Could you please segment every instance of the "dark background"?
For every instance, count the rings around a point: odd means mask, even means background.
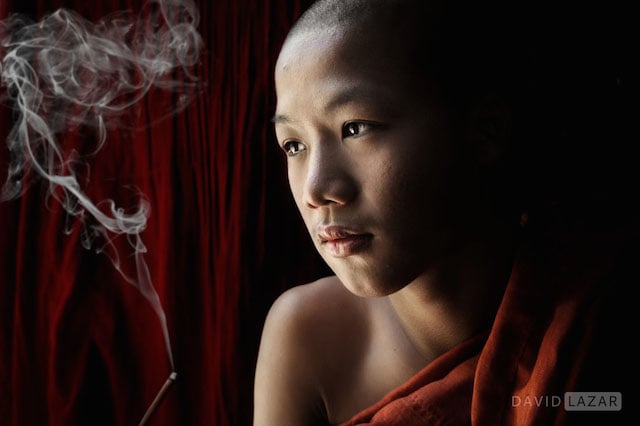
[[[272,72],[278,50],[290,26],[310,0],[222,0],[197,2],[201,15],[200,30],[207,48],[196,71],[202,92],[183,112],[148,126],[161,112],[157,106],[173,99],[171,94],[153,94],[136,107],[134,130],[113,129],[103,150],[87,159],[92,177],[85,190],[97,198],[127,199],[126,185],[136,185],[147,197],[153,210],[143,237],[152,278],[166,312],[178,379],[151,424],[158,425],[247,425],[251,421],[253,377],[261,328],[269,306],[285,288],[326,275],[327,270],[313,250],[289,194],[283,154],[277,149],[270,120],[275,106]],[[53,202],[46,204],[46,186],[36,182],[21,199],[0,203],[0,425],[136,425],[171,371],[158,321],[146,300],[118,274],[107,257],[81,248],[79,223],[65,236],[66,213]],[[531,148],[528,172],[540,200],[571,199],[569,211],[580,214],[606,210],[608,216],[637,214],[622,205],[632,205],[636,194],[635,162],[630,145],[637,143],[635,93],[637,77],[629,67],[637,49],[630,49],[625,14],[610,3],[605,10],[555,3],[551,6],[537,4],[531,15],[541,19],[534,35],[544,47],[536,108],[530,108],[549,133],[540,132],[540,146]],[[120,9],[140,10],[142,1],[0,0],[0,20],[12,13],[22,13],[36,19],[61,7],[73,9],[93,21]],[[4,140],[13,122],[12,112],[6,105],[0,108],[0,137]],[[60,137],[69,143],[93,145],[90,137],[72,132]],[[9,150],[0,148],[0,175],[5,176]]]
[[[136,124],[111,130],[104,150],[87,159],[92,177],[85,190],[96,199],[111,198],[126,204],[129,184],[137,186],[148,198],[152,209],[147,228],[142,234],[152,278],[166,312],[178,379],[151,423],[155,425],[239,425],[250,424],[254,368],[262,325],[270,304],[286,287],[315,279],[324,273],[289,194],[284,154],[277,148],[270,119],[276,110],[271,71],[287,29],[308,1],[284,0],[198,1],[201,19],[199,29],[206,47],[197,72],[201,92],[183,112],[158,122],[160,105],[173,99],[171,93],[153,93],[136,108]],[[71,235],[64,235],[66,215],[55,201],[46,202],[46,184],[35,182],[22,198],[0,204],[0,425],[135,425],[171,371],[157,318],[141,294],[121,278],[106,255],[84,250],[79,241],[81,228],[76,221]],[[64,6],[94,21],[117,10],[140,10],[143,1],[43,1],[1,0],[0,20],[10,13],[22,13],[35,20]],[[61,144],[95,147],[93,137],[72,132],[61,136]],[[12,113],[5,103],[0,112],[0,138],[4,141],[12,124]],[[0,174],[5,177],[9,150],[0,147]]]

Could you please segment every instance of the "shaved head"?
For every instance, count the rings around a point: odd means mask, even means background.
[[[468,0],[320,0],[310,6],[291,29],[284,44],[278,65],[285,66],[283,56],[291,60],[290,48],[302,42],[307,46],[306,55],[321,55],[323,39],[332,38],[344,40],[339,52],[346,62],[354,62],[376,74],[386,74],[388,78],[397,80],[407,102],[429,104],[443,113],[452,131],[459,132],[458,140],[467,140],[465,135],[472,126],[482,148],[467,149],[462,143],[458,148],[469,154],[487,157],[487,175],[499,204],[508,200],[509,207],[499,206],[500,210],[517,211],[521,209],[520,195],[526,198],[522,189],[523,178],[513,179],[525,173],[527,158],[519,151],[531,140],[538,140],[528,120],[535,105],[530,99],[530,70],[526,36],[531,36],[527,22],[532,23],[531,16],[524,17],[513,3],[505,0],[489,0],[481,2]],[[521,182],[517,192],[511,185],[516,181]],[[491,148],[484,149],[485,140],[491,140]]]
[[[303,33],[316,33],[320,32],[343,33],[361,41],[362,46],[387,51],[393,60],[401,59],[404,63],[403,73],[408,77],[417,76],[428,84],[431,93],[457,109],[464,108],[478,98],[491,94],[506,98],[514,92],[514,83],[522,83],[521,72],[523,47],[517,34],[522,26],[509,2],[495,1],[482,2],[465,0],[320,0],[313,4],[301,17],[290,31],[287,40]]]

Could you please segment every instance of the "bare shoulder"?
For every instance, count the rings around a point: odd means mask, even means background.
[[[336,277],[328,277],[309,284],[292,288],[279,297],[271,308],[264,326],[256,373],[254,425],[274,425],[326,424],[327,414],[325,408],[325,389],[333,385],[327,381],[337,375],[343,377],[345,365],[357,364],[358,358],[366,346],[369,310],[366,300],[353,295],[344,287]]]
[[[270,311],[269,317],[281,315],[292,315],[299,321],[298,326],[302,327],[311,326],[316,332],[320,331],[317,326],[335,323],[340,323],[344,326],[342,321],[347,318],[356,320],[366,314],[368,306],[367,299],[355,296],[344,287],[337,277],[333,276],[320,279],[312,283],[295,287],[282,294],[276,301]],[[332,329],[331,336],[337,331]]]

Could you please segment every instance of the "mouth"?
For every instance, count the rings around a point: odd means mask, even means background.
[[[341,258],[351,256],[362,252],[366,250],[370,247],[373,238],[372,234],[339,226],[322,226],[318,232],[318,237],[320,242],[320,246],[328,252],[331,256]]]

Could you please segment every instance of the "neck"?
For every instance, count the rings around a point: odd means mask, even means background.
[[[515,232],[511,226],[497,225],[487,232],[464,245],[460,250],[444,259],[401,290],[389,296],[390,307],[394,310],[400,324],[416,349],[425,359],[430,360],[445,352],[481,331],[490,327],[500,302],[511,271],[515,246]]]

